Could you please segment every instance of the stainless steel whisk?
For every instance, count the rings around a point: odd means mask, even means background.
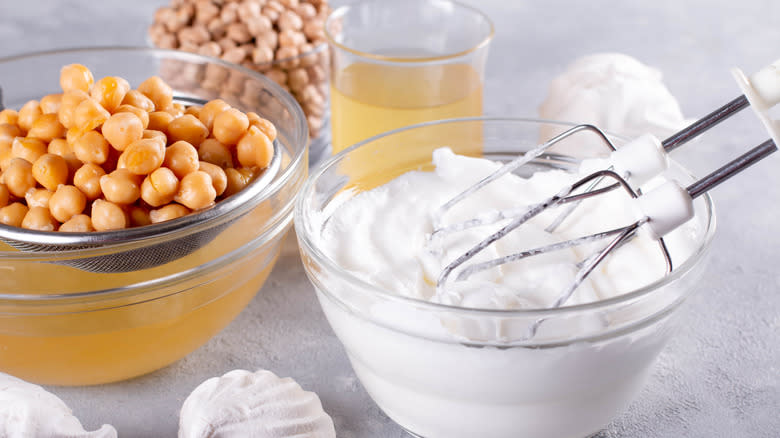
[[[643,214],[639,220],[621,227],[547,245],[464,267],[457,274],[455,281],[464,280],[475,273],[507,263],[563,249],[612,238],[606,245],[577,264],[578,270],[572,283],[559,294],[551,308],[561,307],[595,268],[614,251],[633,237],[640,228],[646,226],[657,241],[665,261],[667,274],[673,270],[672,260],[663,237],[693,217],[693,200],[714,187],[776,151],[780,140],[780,121],[772,121],[767,111],[780,102],[780,60],[747,78],[738,68],[733,73],[744,94],[721,107],[662,142],[649,135],[642,136],[618,150],[603,132],[591,125],[578,125],[558,135],[522,156],[506,164],[440,207],[433,215],[434,230],[431,239],[472,227],[510,220],[507,224],[475,245],[444,268],[437,281],[437,294],[443,293],[453,272],[490,245],[546,210],[563,205],[570,205],[545,231],[551,232],[560,225],[580,201],[598,196],[616,189],[623,189],[638,205]],[[496,213],[487,218],[477,218],[445,227],[441,225],[443,214],[459,202],[493,181],[538,157],[553,145],[570,136],[585,131],[595,132],[613,152],[613,166],[590,174],[535,205]],[[645,194],[631,186],[664,170],[668,164],[665,154],[748,106],[752,107],[772,137],[703,178],[685,188],[672,180]],[[529,326],[527,337],[533,337],[544,319],[540,319]],[[599,187],[603,181],[610,184]]]

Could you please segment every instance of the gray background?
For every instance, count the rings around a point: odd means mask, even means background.
[[[780,252],[776,215],[780,214],[780,154],[773,156],[714,192],[719,224],[708,271],[699,291],[685,306],[684,329],[662,354],[651,380],[637,400],[598,437],[777,437],[780,432],[780,389],[778,383],[780,309],[778,264]],[[749,73],[780,57],[780,4],[777,0],[723,1],[697,0],[611,1],[549,1],[469,0],[495,20],[497,33],[489,58],[486,81],[485,113],[489,115],[534,116],[550,79],[578,56],[601,51],[621,51],[663,71],[669,88],[678,97],[686,117],[698,117],[740,94],[727,71],[737,65]],[[102,423],[112,423],[123,437],[168,437],[176,435],[179,407],[190,391],[202,381],[236,368],[266,368],[299,381],[304,388],[318,392],[341,438],[403,437],[407,436],[374,405],[354,376],[343,350],[327,324],[301,266],[292,234],[270,279],[246,310],[218,336],[183,360],[158,372],[123,383],[83,388],[48,388],[67,402],[86,427],[95,429]],[[0,2],[0,56],[65,47],[97,45],[145,45],[146,28],[155,9],[164,4],[164,0],[112,1],[4,1]],[[674,157],[700,175],[767,138],[762,128],[748,111],[712,131],[701,141],[675,152]]]

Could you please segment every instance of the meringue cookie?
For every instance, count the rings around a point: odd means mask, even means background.
[[[538,110],[542,119],[592,124],[605,131],[634,138],[646,132],[663,139],[685,127],[689,122],[684,118],[676,99],[663,83],[661,72],[627,55],[618,53],[603,53],[585,56],[573,62],[565,72],[552,80],[547,97]],[[582,148],[581,139],[588,141],[588,150],[580,151],[589,155],[606,152],[604,145],[591,140],[590,136],[578,134],[578,141],[556,146],[557,152],[574,153],[573,147]],[[547,140],[564,130],[557,127],[546,127],[541,134],[541,141]]]
[[[260,370],[254,373],[244,370],[233,370],[220,377],[211,378],[199,385],[186,399],[181,410],[179,426],[179,438],[226,438],[235,437],[274,438],[335,438],[335,429],[331,418],[324,411],[317,394],[303,390],[298,383],[289,378],[280,378],[270,371]]]
[[[117,438],[117,431],[111,425],[103,425],[99,430],[92,432],[85,431],[80,422],[72,413],[71,409],[58,397],[40,387],[4,373],[0,373],[0,438]]]

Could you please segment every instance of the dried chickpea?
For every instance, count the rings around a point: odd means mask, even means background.
[[[25,216],[29,210],[27,206],[19,202],[14,202],[4,207],[0,208],[0,223],[11,226],[19,227],[21,226]]]
[[[237,168],[227,168],[225,171],[227,179],[227,186],[223,196],[229,196],[238,192],[244,188],[254,177],[254,173],[251,169],[247,168],[235,169]]]
[[[4,141],[13,142],[14,138],[22,135],[22,131],[14,124],[9,124],[5,123],[0,125],[0,141]]]
[[[37,138],[17,137],[12,141],[12,158],[20,158],[24,159],[30,163],[34,163],[38,158],[47,152],[47,144]]]
[[[58,112],[58,119],[63,126],[68,129],[72,128],[76,126],[75,119],[75,111],[76,107],[85,100],[89,98],[89,96],[86,92],[79,90],[73,90],[63,94]]]
[[[197,149],[191,144],[185,141],[177,141],[166,148],[163,165],[173,171],[179,180],[189,173],[196,171],[199,167],[199,158]]]
[[[142,138],[144,129],[143,124],[140,118],[134,114],[129,112],[119,112],[114,114],[108,119],[104,123],[101,129],[103,135],[110,145],[119,151],[123,151],[131,143]]]
[[[85,163],[90,163],[101,164],[105,163],[108,158],[110,146],[108,142],[99,131],[90,130],[79,136],[72,145],[73,151],[78,159]]]
[[[43,97],[40,101],[40,108],[43,114],[50,114],[57,113],[59,109],[63,95],[61,92],[57,94],[50,94]]]
[[[277,131],[275,125],[268,120],[260,116],[254,112],[248,112],[247,116],[250,122],[250,126],[255,126],[259,129],[273,142],[277,137]]]
[[[81,131],[84,132],[95,129],[102,125],[111,115],[99,102],[91,98],[87,98],[77,105],[73,112],[73,117],[72,128],[77,128]]]
[[[215,138],[225,145],[233,145],[237,143],[247,131],[249,124],[249,120],[246,114],[235,108],[230,108],[218,114],[214,119],[212,133]]]
[[[66,128],[59,122],[57,113],[47,113],[38,117],[33,123],[27,134],[28,137],[32,137],[40,139],[46,142],[50,142],[52,139],[63,137],[66,132]]]
[[[60,86],[64,92],[68,92],[77,90],[88,93],[94,81],[93,75],[90,70],[84,66],[79,64],[71,64],[63,67],[60,72]]]
[[[158,76],[152,76],[144,81],[138,86],[137,90],[147,97],[153,102],[156,109],[163,109],[168,107],[172,104],[173,94],[172,88],[168,85]]]
[[[18,112],[14,110],[10,109],[5,109],[0,112],[0,124],[5,124],[16,125],[18,122]]]
[[[49,144],[46,153],[58,155],[64,158],[67,164],[69,171],[69,175],[73,175],[78,168],[83,164],[76,156],[71,147],[65,139],[57,138],[59,139],[53,139]]]
[[[18,113],[18,117],[17,124],[24,132],[28,131],[32,126],[34,122],[42,113],[40,108],[39,101],[35,100],[30,100],[24,104]]]
[[[63,157],[53,154],[46,153],[39,157],[32,165],[32,175],[39,184],[51,191],[55,191],[58,186],[67,182],[69,170],[67,163]]]
[[[146,129],[155,130],[167,133],[168,126],[174,117],[170,113],[163,111],[156,111],[149,113],[149,123]]]
[[[190,213],[190,210],[186,207],[182,205],[174,203],[172,203],[155,210],[149,212],[152,223],[157,223],[175,219],[186,215]]]
[[[136,115],[140,119],[142,123],[143,129],[147,129],[149,125],[150,121],[150,113],[138,107],[132,106],[133,105],[122,104],[115,110],[115,114],[123,112],[131,113]]]
[[[198,149],[199,160],[207,162],[225,168],[233,167],[233,161],[232,154],[229,148],[214,138],[208,138],[201,143]]]
[[[138,176],[133,174],[126,169],[118,169],[108,174],[101,176],[99,181],[102,193],[106,200],[110,201],[117,204],[130,204],[139,199],[141,194],[138,180]]]
[[[123,78],[111,76],[107,76],[95,82],[90,91],[90,96],[109,112],[113,112],[118,106],[122,104],[123,99],[130,89],[128,82]]]
[[[11,195],[7,187],[4,183],[0,183],[0,207],[5,207],[9,202],[11,198]]]
[[[160,167],[147,176],[141,184],[141,198],[148,204],[154,207],[158,207],[170,203],[178,191],[179,187],[179,180],[176,176],[173,171],[165,167]]]
[[[122,100],[121,105],[129,105],[143,110],[147,112],[155,111],[155,105],[153,101],[148,97],[139,91],[137,90],[129,90]]]
[[[96,231],[104,231],[122,229],[127,228],[127,219],[123,210],[120,206],[112,202],[100,199],[96,199],[92,204],[91,213],[91,217],[92,225]]]
[[[220,166],[204,161],[199,161],[199,170],[205,172],[210,176],[217,196],[221,196],[224,193],[227,186],[227,177],[225,171]]]
[[[127,147],[120,157],[118,167],[125,168],[132,173],[136,175],[147,175],[162,165],[164,158],[164,151],[160,146],[160,142],[156,139],[142,139],[134,142],[127,146]]]
[[[152,223],[150,216],[150,212],[147,208],[140,206],[131,206],[128,211],[128,215],[130,223],[130,226],[135,227],[148,225]]]
[[[86,195],[73,185],[63,185],[59,186],[49,200],[48,207],[53,217],[58,221],[62,223],[70,221],[73,217],[82,213],[86,207]]]
[[[236,147],[236,152],[237,158],[240,164],[245,167],[257,166],[260,167],[267,167],[273,155],[273,143],[264,132],[255,126],[251,126],[238,143]]]
[[[67,221],[61,224],[58,231],[63,232],[90,232],[94,231],[90,217],[84,214],[78,214],[73,216]]]
[[[102,193],[100,185],[100,178],[106,173],[102,167],[93,163],[85,163],[76,171],[73,177],[73,184],[91,201],[100,197]]]
[[[192,210],[196,210],[208,207],[214,204],[216,197],[216,191],[212,183],[211,178],[208,173],[199,170],[190,173],[182,178],[179,185],[179,189],[174,198],[175,201],[187,207]]]
[[[174,119],[168,124],[167,131],[171,141],[174,142],[182,140],[194,145],[198,145],[209,136],[209,131],[199,119],[191,115],[182,115],[182,116]]]
[[[49,208],[50,200],[54,192],[47,189],[30,189],[25,195],[24,199],[28,208],[36,207],[40,207]]]
[[[230,105],[221,99],[215,99],[204,104],[200,111],[198,118],[205,127],[210,131],[213,129],[213,122],[215,117],[220,113],[230,108]]]
[[[48,208],[40,207],[30,207],[22,220],[21,227],[27,229],[42,231],[55,231],[59,225],[52,216]]]

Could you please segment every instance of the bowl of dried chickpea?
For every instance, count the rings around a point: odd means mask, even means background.
[[[199,347],[235,318],[261,288],[277,259],[283,238],[290,226],[294,199],[307,174],[308,124],[298,103],[272,80],[241,66],[186,52],[143,48],[97,48],[38,53],[0,59],[3,92],[0,117],[0,371],[42,384],[85,385],[123,380],[162,368]],[[206,69],[228,77],[234,86],[218,90],[208,86]]]
[[[328,0],[171,0],[169,4],[158,9],[148,30],[149,41],[156,47],[180,50],[218,58],[253,69],[267,76],[293,95],[302,107],[310,130],[310,162],[315,163],[328,154],[330,146],[329,87],[328,81],[329,63],[328,47],[324,31],[324,23],[331,11]],[[207,72],[211,77],[210,84],[215,88],[231,86],[212,72]]]

